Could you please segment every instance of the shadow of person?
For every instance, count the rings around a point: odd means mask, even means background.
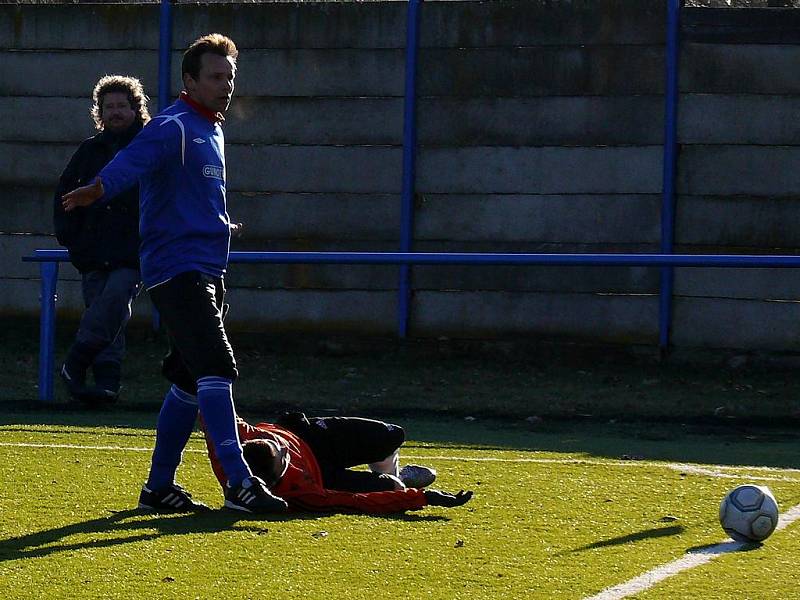
[[[196,533],[215,533],[231,529],[259,533],[267,533],[265,525],[258,525],[254,518],[242,523],[244,515],[227,511],[215,510],[199,513],[155,514],[136,509],[114,512],[110,515],[0,540],[0,562],[25,558],[46,556],[54,553],[81,549],[110,547],[158,538],[167,535],[182,535]],[[258,521],[263,522],[283,521],[307,517],[291,514],[257,515]],[[80,541],[69,541],[74,537]]]
[[[155,539],[164,536],[172,536],[199,533],[214,533],[233,530],[262,534],[269,533],[266,524],[296,520],[317,520],[330,517],[335,513],[293,513],[258,515],[222,510],[192,513],[155,514],[136,509],[114,511],[110,515],[0,540],[0,562],[46,556],[56,553],[91,548],[105,548]],[[434,515],[401,514],[383,515],[388,518],[410,521],[447,521],[446,517]],[[358,515],[373,518],[376,515]],[[69,538],[79,538],[73,541]]]
[[[676,535],[681,533],[686,529],[682,526],[673,526],[669,527],[652,528],[635,533],[599,541],[572,550],[569,552],[580,552],[597,548],[620,545],[642,540]]]

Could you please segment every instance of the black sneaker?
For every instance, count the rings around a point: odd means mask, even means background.
[[[68,369],[68,365],[65,363],[58,374],[64,383],[69,394],[73,399],[82,401],[87,391],[85,383],[86,372],[72,367]]]
[[[224,506],[230,509],[259,514],[285,512],[288,508],[287,503],[282,499],[272,494],[262,479],[256,476],[250,476],[242,481],[240,485],[226,488]]]
[[[193,501],[189,493],[177,484],[173,484],[161,490],[157,491],[150,490],[146,485],[143,486],[140,494],[138,508],[141,509],[164,513],[179,512],[198,512],[211,510],[208,506],[199,502]]]

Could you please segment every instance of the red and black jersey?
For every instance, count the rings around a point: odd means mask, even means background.
[[[428,505],[422,489],[409,488],[404,490],[358,493],[326,489],[323,485],[321,469],[311,449],[306,442],[290,431],[277,425],[265,422],[252,426],[240,418],[236,418],[241,443],[255,439],[270,439],[288,450],[290,461],[287,471],[279,482],[270,489],[276,495],[286,500],[291,510],[313,512],[360,512],[374,514],[385,514],[420,509]],[[209,436],[206,434],[206,443],[213,470],[221,485],[225,487],[227,479]]]

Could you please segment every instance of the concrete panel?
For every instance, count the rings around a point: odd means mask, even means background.
[[[789,145],[796,144],[800,137],[800,98],[780,95],[741,95],[683,94],[680,99],[678,140],[684,144],[724,144]]]
[[[224,128],[227,143],[291,144],[296,145],[397,145],[402,144],[403,98],[373,98],[365,97],[343,98],[287,97],[243,97],[235,99],[227,116]]]
[[[490,193],[581,194],[638,194],[659,193],[661,188],[661,146],[636,147],[565,148],[555,147],[529,148],[485,147],[481,148],[423,148],[418,155],[418,193]]]
[[[40,281],[32,279],[0,279],[0,316],[21,316],[38,317],[40,313]],[[63,319],[68,318],[75,320],[80,317],[84,309],[80,281],[76,280],[59,280],[57,294],[57,302],[56,307],[57,313],[56,328],[63,327]],[[143,292],[134,303],[132,321],[139,324],[147,324],[151,322],[152,316],[152,306],[147,293]]]
[[[14,235],[0,234],[0,273],[3,278],[38,278],[40,271],[39,263],[25,262],[21,260],[23,256],[32,255],[35,249],[61,249],[56,239],[52,236],[30,235]],[[68,263],[62,263],[60,270],[60,278],[75,279],[78,275],[76,270]]]
[[[726,45],[687,43],[682,46],[680,73],[680,88],[682,92],[734,94],[797,94],[800,90],[800,73],[796,67],[800,58],[800,45],[776,45],[748,44]]]
[[[60,176],[76,148],[73,144],[44,144],[0,142],[0,179],[6,186],[42,186],[55,190]]]
[[[530,193],[553,194],[563,193],[644,194],[661,192],[661,147],[653,146],[637,148],[624,147],[592,148],[512,148],[490,147],[460,148],[423,148],[418,154],[418,193]],[[229,189],[241,191],[383,193],[400,192],[402,149],[383,147],[350,147],[229,145],[227,150]]]
[[[415,210],[415,237],[419,240],[459,240],[492,242],[606,244],[657,243],[660,238],[660,195],[483,195],[429,194],[425,193],[418,198]]]
[[[0,121],[4,124],[0,132],[0,141],[43,142],[62,142],[75,144],[76,149],[79,142],[95,134],[94,124],[89,114],[91,103],[91,88],[87,88],[85,98],[38,97],[22,96],[0,96]]]
[[[127,4],[101,5],[6,5],[0,5],[0,49],[83,49],[87,48],[108,49],[157,49],[159,38],[159,9],[158,5]]]
[[[751,248],[762,248],[765,252],[794,253],[800,246],[800,228],[796,227],[800,220],[800,203],[796,196],[778,197],[757,197],[735,196],[726,197],[708,196],[679,196],[677,204],[676,240],[678,244],[693,245],[703,245],[717,248],[728,246],[738,253],[737,246],[744,252]]]
[[[709,298],[756,299],[783,301],[800,301],[800,271],[793,268],[754,269],[748,268],[687,268],[675,270],[675,294],[682,296],[695,296]]]
[[[657,294],[659,287],[659,269],[604,267],[543,267],[419,266],[413,268],[412,282],[414,291],[485,291],[489,292],[568,293],[619,295],[634,294]],[[559,248],[560,251],[568,252],[569,248]]]
[[[13,186],[4,188],[2,196],[5,200],[3,211],[0,211],[0,233],[25,233],[48,234],[53,232],[53,189],[42,187],[25,187]]]
[[[674,319],[672,329],[672,343],[679,347],[735,348],[755,350],[797,351],[800,338],[800,307],[797,303],[693,298],[688,300],[680,297],[674,300]]]
[[[457,338],[495,338],[520,335],[563,340],[657,344],[658,296],[613,296],[586,294],[532,294],[501,292],[416,292],[414,296],[410,328],[412,335],[422,337],[446,336]]]
[[[577,195],[555,196],[521,195],[469,195],[423,194],[418,196],[415,208],[415,240],[437,240],[503,242],[531,244],[559,242],[564,243],[608,244],[657,243],[660,235],[658,218],[660,195]],[[245,238],[270,240],[285,239],[312,242],[359,240],[399,240],[400,194],[264,194],[235,192],[229,195],[229,213],[232,219],[246,223]]]
[[[227,145],[226,153],[228,189],[237,191],[306,192],[388,193],[400,191],[402,149],[387,147],[283,146]]]
[[[663,48],[638,46],[635,53],[622,46],[598,46],[594,47],[536,47],[469,49],[431,49],[420,52],[419,75],[419,94],[429,96],[502,96],[659,94],[663,88]],[[404,52],[398,49],[317,49],[279,50],[253,50],[241,54],[238,62],[237,93],[246,96],[403,96]],[[99,77],[107,73],[125,73],[141,78],[147,90],[155,91],[157,84],[157,51],[80,51],[0,51],[0,95],[16,95],[85,97]],[[172,52],[172,94],[178,94],[180,83],[180,53]],[[63,74],[56,79],[51,75],[55,72]]]
[[[396,322],[395,312],[396,296],[395,292],[347,291],[341,292],[319,291],[268,291],[234,288],[226,298],[231,303],[231,309],[226,321],[233,328],[245,328],[249,331],[267,330],[277,332],[306,333],[336,333],[341,332],[376,335],[393,335]]]
[[[255,239],[265,247],[270,240],[288,239],[313,243],[329,240],[399,240],[400,222],[400,194],[348,194],[342,193],[266,194],[235,192],[228,195],[228,211],[231,219],[245,223],[244,241]]]
[[[44,52],[28,51],[0,51],[0,96],[59,96],[86,98],[100,77],[114,73],[130,75],[139,78],[147,91],[155,91],[157,87],[157,51],[124,51],[120,50],[92,51],[53,51]],[[180,67],[173,64],[174,87],[178,85]]]
[[[636,145],[661,143],[663,100],[660,96],[630,97],[478,98],[421,98],[418,103],[418,139],[420,144],[469,146],[492,145]],[[228,143],[324,145],[402,144],[402,98],[237,97],[232,104],[224,128]],[[35,141],[76,143],[94,134],[94,126],[89,116],[90,98],[12,96],[0,98],[0,117],[6,125],[0,133],[3,141]],[[718,134],[736,141],[737,125],[721,118],[704,127],[684,126],[691,139],[697,140],[696,128],[702,132],[700,141]],[[150,109],[155,112],[158,98],[151,98]],[[52,116],[59,115],[58,127],[54,127]],[[760,127],[747,127],[759,136]],[[767,108],[778,108],[784,105],[779,101]],[[788,106],[784,114],[792,112]]]
[[[503,45],[622,44],[662,43],[663,39],[663,5],[656,0],[577,0],[555,3],[545,0],[483,2],[426,2],[422,14],[421,46],[482,47]],[[233,37],[240,48],[381,47],[401,48],[405,46],[406,5],[394,2],[290,2],[237,4],[181,4],[175,7],[173,46],[181,50],[202,31],[221,31]],[[89,43],[98,48],[158,48],[158,7],[138,5],[88,6],[28,6],[0,5],[0,39],[5,41],[2,47],[27,48],[81,49]]]
[[[800,162],[800,146],[738,146],[722,145],[716,146],[695,145],[682,147],[680,154],[678,172],[678,193],[693,195],[795,196],[800,194],[800,171],[797,167]]]
[[[422,49],[419,54],[418,89],[422,96],[509,96],[658,94],[663,91],[663,74],[664,54],[662,46],[638,46],[633,49],[623,46],[527,47],[471,49]]]
[[[545,145],[585,146],[600,145],[650,145],[663,143],[663,96],[640,96],[530,97],[496,97],[466,98],[426,97],[418,100],[418,138],[420,144],[430,145],[470,146],[491,145],[520,146]]]

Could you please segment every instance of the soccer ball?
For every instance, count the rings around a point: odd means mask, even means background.
[[[779,511],[777,501],[768,487],[748,484],[739,486],[727,493],[721,503],[719,511],[719,519],[723,529],[730,537],[739,542],[752,543],[761,542],[770,536],[777,526]]]

